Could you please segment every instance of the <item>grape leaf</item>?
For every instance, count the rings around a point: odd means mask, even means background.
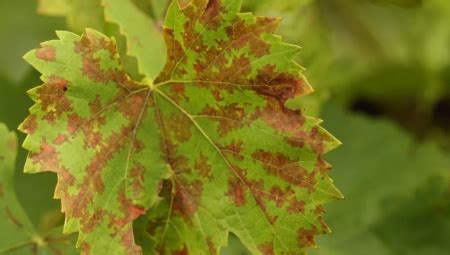
[[[144,75],[149,79],[155,79],[163,68],[166,61],[166,49],[160,27],[148,16],[130,1],[116,0],[103,0],[102,2],[104,7],[105,17],[108,22],[116,23],[119,25],[120,31],[127,39],[128,54],[137,58],[140,73]]]
[[[299,47],[283,43],[274,33],[280,19],[253,16],[249,13],[238,14],[242,1],[230,0],[195,0],[188,4],[174,1],[169,8],[164,30],[168,55],[166,66],[154,83],[141,83],[131,80],[121,65],[115,41],[91,29],[81,36],[66,32],[57,32],[59,39],[43,43],[41,48],[26,54],[25,59],[43,74],[43,85],[29,92],[36,103],[20,129],[28,135],[23,146],[31,152],[25,167],[26,172],[54,171],[59,176],[55,197],[60,198],[66,217],[65,232],[79,232],[78,246],[84,254],[141,254],[141,248],[135,244],[132,222],[147,211],[143,224],[136,229],[140,240],[152,235],[144,250],[164,254],[216,254],[226,242],[228,232],[235,233],[254,254],[303,254],[306,247],[315,246],[314,235],[330,232],[322,220],[323,204],[343,197],[326,174],[330,168],[323,158],[323,154],[338,146],[339,142],[319,126],[320,120],[304,116],[301,111],[289,109],[284,104],[289,99],[309,93],[312,89],[301,73],[302,68],[292,60],[299,51]]]
[[[16,197],[13,182],[17,144],[17,140],[16,136],[13,132],[9,132],[4,124],[0,123],[0,230],[0,254],[10,255],[17,254],[23,255],[50,254],[68,254],[77,254],[70,242],[70,237],[61,237],[61,232],[56,229],[42,236],[38,234],[19,203]]]
[[[68,27],[72,30],[76,32],[82,32],[86,28],[90,28],[102,31],[106,30],[107,26],[103,16],[103,10],[101,4],[101,0],[38,0],[38,7],[37,11],[41,14],[51,16],[65,16]]]
[[[68,14],[70,10],[70,6],[68,4],[67,0],[38,0],[38,13],[40,14],[52,16],[63,16]]]

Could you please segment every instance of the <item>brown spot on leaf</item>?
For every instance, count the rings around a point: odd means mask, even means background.
[[[129,224],[145,213],[145,210],[142,208],[134,205],[132,201],[126,197],[126,195],[124,191],[120,191],[119,194],[117,199],[118,199],[121,209],[120,211],[124,214],[122,217],[114,217],[113,221],[112,222],[114,226],[118,230],[119,230],[128,224]]]
[[[229,133],[236,129],[242,128],[244,125],[243,120],[245,116],[245,112],[243,108],[239,106],[235,103],[224,106],[219,106],[218,109],[207,106],[201,113],[203,115],[214,117],[219,123],[218,131],[221,136],[225,136]]]
[[[275,186],[271,188],[270,192],[271,196],[269,196],[276,204],[278,208],[282,208],[287,200],[288,200],[290,196],[294,195],[294,191],[290,188],[288,188],[285,190],[278,186]]]
[[[80,246],[80,250],[82,251],[82,254],[91,254],[91,250],[90,245],[86,242],[81,242],[79,246]]]
[[[183,249],[176,251],[172,252],[172,255],[189,255],[189,253],[186,246],[184,246]]]
[[[325,213],[325,207],[324,209],[323,205],[319,205],[321,204],[317,205],[315,211],[313,212],[317,215],[321,215]]]
[[[198,172],[199,170],[200,175],[211,180],[212,180],[211,172],[212,166],[209,164],[208,159],[204,154],[200,154],[200,156],[196,159],[194,167]]]
[[[191,184],[185,184],[179,181],[176,184],[174,200],[173,207],[174,211],[177,212],[185,218],[185,219],[190,220],[197,211],[201,198],[203,190],[203,184],[199,181],[195,181]]]
[[[289,213],[293,214],[304,213],[305,211],[305,207],[306,203],[304,201],[292,200],[290,203],[288,210]]]
[[[227,153],[231,153],[234,158],[239,161],[245,160],[244,159],[244,158],[241,154],[241,153],[244,148],[244,142],[241,140],[233,140],[231,143],[224,146],[219,146],[222,152]]]
[[[273,243],[269,242],[266,243],[258,245],[258,249],[261,253],[263,255],[274,255]]]
[[[91,190],[96,193],[102,193],[104,189],[103,176],[103,171],[111,158],[121,149],[128,140],[127,138],[132,134],[133,128],[129,127],[127,128],[122,128],[120,133],[115,133],[110,136],[104,144],[100,144],[100,148],[88,166],[86,170],[86,174],[85,181],[84,185],[88,185],[87,189]]]
[[[35,114],[31,114],[33,115],[28,116],[24,122],[23,123],[21,127],[21,128],[26,134],[33,135],[37,128],[37,117]]]
[[[83,36],[80,40],[75,43],[75,52],[82,57],[83,63],[81,70],[83,74],[90,78],[91,80],[105,84],[109,81],[115,81],[119,86],[128,91],[133,89],[137,86],[122,69],[111,69],[103,70],[98,57],[96,57],[96,53],[101,50],[108,50],[112,61],[116,55],[117,57],[117,48],[115,43],[113,40],[109,40],[105,38],[99,38],[88,33],[88,34]]]
[[[216,246],[215,246],[213,241],[211,237],[208,237],[207,240],[207,242],[210,254],[212,255],[216,255],[218,253],[217,250],[218,250]]]
[[[258,161],[263,162],[265,169],[267,169],[270,174],[277,176],[289,183],[301,187],[305,187],[311,192],[315,191],[315,186],[316,182],[315,178],[317,173],[314,171],[310,172],[300,167],[296,161],[290,159],[286,156],[280,153],[275,153],[267,152],[262,150],[258,150],[252,154],[252,157]]]
[[[201,22],[207,27],[211,29],[212,29],[216,28],[222,24],[221,9],[221,1],[219,0],[209,0],[205,10],[204,14],[201,19]]]
[[[138,163],[137,163],[131,168],[130,172],[131,178],[131,185],[135,196],[137,196],[144,190],[145,174],[145,170],[144,166]]]
[[[310,247],[315,246],[315,235],[317,234],[317,230],[315,226],[314,226],[310,229],[300,228],[297,232],[297,239],[299,243],[302,247]]]
[[[44,46],[36,51],[36,57],[43,60],[48,62],[53,61],[56,59],[56,51],[54,47],[48,45],[44,45]]]
[[[53,142],[53,144],[58,145],[60,145],[67,141],[67,137],[64,135],[61,134],[57,136]]]
[[[191,128],[192,130],[193,125],[192,121],[188,118],[181,114],[173,114],[164,119],[164,124],[167,130],[166,134],[170,134],[177,142],[182,143],[186,142],[187,141],[191,138],[192,134]]]
[[[48,82],[43,85],[37,89],[37,94],[40,100],[41,108],[45,113],[44,119],[48,121],[51,125],[56,119],[62,118],[60,117],[65,113],[73,110],[71,101],[64,95],[65,91],[64,89],[68,86],[68,81],[59,77],[53,76],[48,78]]]
[[[254,84],[267,85],[265,86],[259,86],[253,87],[255,91],[259,94],[264,96],[268,96],[279,101],[281,107],[285,108],[284,107],[285,102],[289,99],[292,99],[296,97],[304,94],[306,89],[304,81],[297,75],[286,73],[276,71],[276,65],[268,65],[259,70],[254,83]]]
[[[240,207],[246,204],[245,186],[243,188],[243,184],[239,178],[235,177],[230,177],[228,180],[228,190],[227,194],[232,200],[237,207]]]
[[[100,209],[98,209],[86,220],[82,223],[84,223],[82,226],[82,231],[85,233],[90,233],[100,225],[104,220],[105,214],[106,214],[104,210]]]

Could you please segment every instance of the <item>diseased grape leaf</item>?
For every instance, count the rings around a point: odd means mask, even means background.
[[[330,232],[322,220],[323,204],[343,197],[326,174],[331,167],[323,160],[323,154],[338,146],[339,142],[319,126],[320,120],[304,116],[302,112],[284,107],[287,100],[309,93],[312,89],[301,73],[302,68],[293,61],[300,47],[283,43],[281,37],[274,35],[280,19],[253,16],[249,13],[239,14],[241,0],[194,0],[190,4],[174,1],[169,8],[164,28],[168,56],[166,66],[154,83],[141,83],[131,80],[122,67],[115,41],[91,29],[81,36],[66,32],[57,32],[59,39],[43,43],[41,48],[26,54],[25,59],[42,73],[43,85],[29,92],[35,103],[21,128],[28,136],[23,146],[30,152],[25,168],[26,173],[52,171],[58,174],[56,197],[61,199],[62,209],[66,214],[65,233],[79,232],[78,246],[84,254],[141,254],[141,248],[134,243],[133,221],[142,216],[135,232],[145,252],[165,254],[217,254],[221,247],[226,245],[229,231],[238,236],[250,251],[256,254],[303,254],[306,248],[315,245],[315,235]]]
[[[16,197],[13,182],[17,144],[17,140],[16,136],[13,132],[9,132],[4,124],[0,123],[0,230],[0,254],[9,255],[39,255],[44,254],[67,255],[77,254],[70,237],[66,236],[62,236],[61,230],[56,229],[44,235],[39,235],[23,210]]]

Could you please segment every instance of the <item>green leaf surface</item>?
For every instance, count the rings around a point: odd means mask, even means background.
[[[40,14],[52,16],[61,16],[68,15],[66,14],[70,11],[70,7],[68,4],[67,0],[38,0],[38,13]]]
[[[152,80],[156,79],[159,74],[162,70],[166,61],[166,49],[162,32],[162,28],[143,12],[130,0],[103,0],[103,4],[105,13],[105,19],[109,22],[118,24],[120,31],[127,39],[127,51],[129,55],[137,58],[138,62],[139,72],[147,78]]]
[[[0,230],[0,254],[11,255],[48,255],[52,254],[57,255],[68,255],[77,254],[73,248],[73,244],[67,236],[61,236],[61,229],[56,229],[44,235],[38,234],[19,203],[15,194],[14,181],[14,174],[17,145],[17,140],[16,136],[13,132],[9,132],[5,125],[0,123]]]
[[[254,16],[250,13],[240,14],[241,0],[196,0],[188,4],[172,3],[168,11],[164,31],[168,55],[165,67],[154,83],[144,84],[131,80],[122,67],[115,41],[91,29],[81,36],[66,32],[58,32],[59,39],[43,43],[41,48],[28,53],[24,58],[42,74],[43,85],[29,92],[35,103],[21,128],[28,136],[23,146],[31,152],[24,170],[29,173],[51,171],[58,174],[56,197],[61,199],[62,208],[66,215],[65,233],[79,232],[78,246],[83,254],[141,254],[141,248],[135,244],[135,235],[146,254],[217,254],[222,246],[226,246],[229,231],[238,236],[253,254],[304,254],[305,248],[315,246],[315,235],[330,232],[322,220],[323,203],[342,198],[327,175],[330,166],[323,160],[323,154],[338,146],[339,142],[319,126],[320,120],[304,116],[302,112],[284,107],[287,100],[309,93],[312,89],[301,73],[302,68],[293,61],[300,47],[283,43],[280,37],[273,34],[279,24],[279,19]],[[140,215],[140,220],[133,232],[133,223]]]
[[[38,13],[50,16],[65,16],[66,18],[67,25],[72,31],[81,33],[87,28],[95,29],[101,31],[106,31],[106,23],[103,16],[103,9],[101,5],[101,0],[38,0]]]

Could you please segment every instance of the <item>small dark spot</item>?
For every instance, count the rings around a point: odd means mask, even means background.
[[[450,95],[447,95],[436,103],[433,110],[433,121],[437,127],[441,128],[445,130],[450,130]]]
[[[372,100],[365,98],[358,98],[353,102],[351,106],[351,110],[356,112],[365,114],[372,117],[377,117],[382,116],[384,112],[381,106],[376,102]]]

